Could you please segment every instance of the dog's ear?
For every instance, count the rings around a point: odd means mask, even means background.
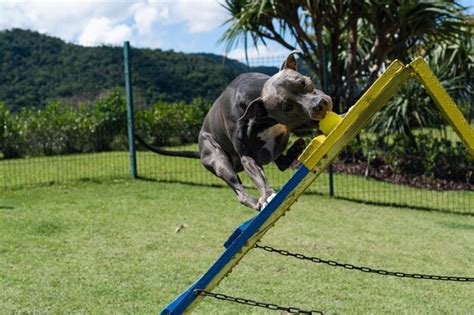
[[[259,97],[251,102],[244,113],[240,118],[239,121],[247,121],[251,119],[252,118],[262,117],[267,115],[267,112],[265,108],[264,109],[264,104],[262,98]]]
[[[297,62],[294,56],[296,54],[301,54],[301,52],[295,50],[291,52],[283,63],[280,69],[281,70],[288,69],[297,70]]]

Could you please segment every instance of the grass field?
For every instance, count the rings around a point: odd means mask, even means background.
[[[127,152],[109,152],[105,153],[82,154],[62,156],[44,157],[10,160],[0,160],[0,188],[15,189],[21,187],[35,186],[56,183],[63,183],[81,180],[125,179],[130,177],[129,164],[129,156]],[[383,205],[391,205],[406,206],[414,208],[460,213],[474,213],[474,193],[466,191],[432,191],[385,183],[357,176],[336,174],[334,178],[335,195],[339,198]],[[138,152],[138,174],[148,179],[170,182],[183,182],[200,185],[223,185],[223,182],[204,169],[199,161],[180,158],[163,157],[149,152]],[[291,175],[292,169],[282,173],[273,165],[268,165],[266,172],[273,187],[281,187]],[[328,195],[328,174],[322,174],[311,187],[310,192]],[[243,181],[250,185],[244,174]],[[195,149],[189,146],[184,149]]]
[[[99,181],[86,180],[72,183],[29,187],[1,191],[0,200],[0,314],[20,313],[51,314],[88,313],[92,314],[155,313],[159,311],[200,276],[221,253],[223,243],[235,227],[256,214],[237,203],[230,189],[190,185],[116,179]],[[395,208],[367,205],[312,194],[302,196],[292,209],[263,239],[262,243],[336,261],[396,271],[447,275],[474,276],[474,217],[448,213],[418,211],[408,208]],[[215,291],[262,301],[324,311],[329,314],[471,314],[474,310],[474,284],[406,279],[367,274],[299,261],[253,249]],[[274,314],[268,311],[205,298],[195,310],[195,314]]]

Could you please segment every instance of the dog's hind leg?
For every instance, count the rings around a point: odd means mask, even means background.
[[[199,142],[201,157],[201,161],[204,166],[215,175],[225,181],[233,190],[236,194],[238,199],[242,204],[255,210],[259,210],[258,200],[247,193],[244,188],[236,172],[232,163],[227,155],[208,133],[202,132],[199,137]]]
[[[245,171],[249,177],[254,183],[259,191],[260,195],[258,202],[257,209],[263,209],[264,205],[266,204],[268,199],[272,197],[276,192],[268,185],[268,182],[262,167],[257,163],[251,157],[243,155],[245,156],[241,156],[241,161]]]

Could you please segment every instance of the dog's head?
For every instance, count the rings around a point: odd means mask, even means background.
[[[262,90],[261,96],[253,101],[248,107],[241,119],[247,119],[257,116],[267,116],[275,120],[279,123],[289,126],[290,128],[313,127],[317,127],[317,122],[325,117],[326,112],[332,110],[332,101],[330,97],[323,92],[315,88],[310,78],[297,72],[297,62],[293,55],[299,52],[294,51],[285,59],[279,72],[271,77],[265,84]]]

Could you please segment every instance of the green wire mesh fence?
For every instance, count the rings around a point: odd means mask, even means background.
[[[2,137],[0,161],[0,189],[11,189],[20,187],[83,180],[125,179],[130,177],[130,162],[128,149],[124,92],[123,52],[121,47],[103,47],[88,48],[90,56],[78,71],[90,71],[90,80],[101,84],[102,76],[94,71],[94,60],[107,57],[114,67],[110,67],[106,87],[101,94],[93,93],[86,85],[77,95],[60,99],[58,105],[40,105],[26,114],[21,110],[9,110],[7,119],[3,107],[2,129],[18,133],[17,142],[10,134],[9,143]],[[160,145],[172,145],[173,149],[197,150],[197,145],[189,142],[195,141],[199,127],[199,119],[222,88],[240,73],[250,71],[263,72],[271,75],[277,71],[285,56],[231,60],[212,55],[195,55],[185,56],[191,60],[185,65],[162,64],[152,58],[154,52],[132,49],[131,64],[134,105],[138,119],[136,123],[136,133],[146,133]],[[473,162],[465,166],[466,179],[461,185],[453,184],[448,181],[431,181],[425,176],[400,179],[395,172],[390,173],[388,165],[380,165],[378,160],[369,158],[374,148],[365,147],[363,139],[374,136],[367,132],[357,139],[360,151],[365,152],[357,161],[347,156],[334,164],[334,197],[352,201],[386,205],[405,206],[410,208],[474,214],[474,187]],[[137,152],[137,170],[140,178],[166,182],[179,182],[198,185],[223,186],[223,182],[204,169],[198,160],[160,156],[140,148]],[[164,81],[160,79],[153,80],[157,71],[164,72],[165,77],[174,78],[182,77],[201,89],[202,99],[196,101],[183,95],[183,103],[174,107],[154,106],[161,102],[175,102],[166,92],[170,85],[182,83]],[[291,175],[292,171],[281,172],[273,165],[268,165],[266,172],[273,187],[280,187]],[[328,196],[328,175],[324,173],[307,192]],[[217,81],[199,75],[207,72],[210,66]],[[245,184],[252,186],[246,175],[241,175]],[[187,129],[187,134],[176,133],[176,129]],[[73,46],[68,49],[81,49],[72,44],[63,44]],[[172,124],[193,127],[178,128]],[[162,123],[142,123],[147,120]],[[36,148],[29,152],[21,148]],[[192,105],[199,109],[189,111]],[[147,87],[143,88],[143,82],[147,82]],[[167,135],[161,141],[160,136]]]

